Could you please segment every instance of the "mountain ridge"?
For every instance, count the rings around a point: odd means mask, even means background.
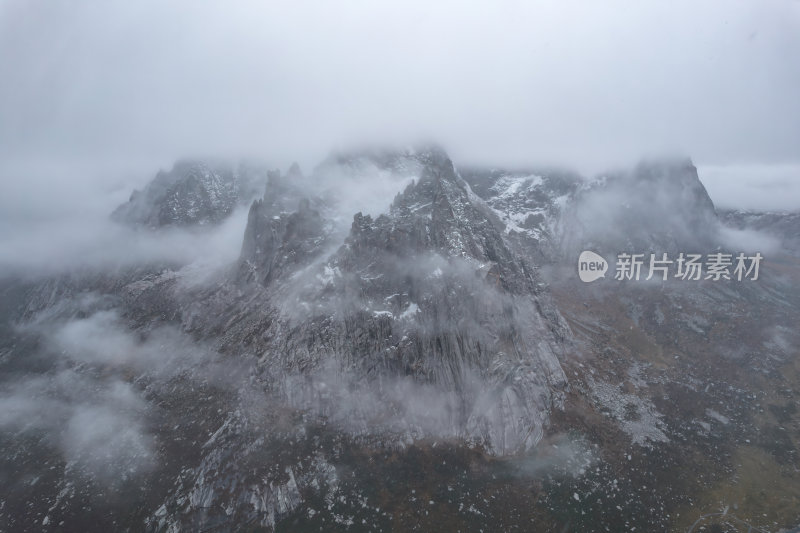
[[[9,337],[0,346],[0,364],[11,378],[0,387],[2,405],[26,406],[50,397],[62,412],[33,425],[4,411],[2,444],[12,458],[2,468],[19,493],[4,495],[18,521],[8,527],[32,529],[43,521],[77,523],[89,499],[102,505],[85,515],[99,522],[157,531],[256,526],[277,531],[295,526],[316,529],[363,520],[364,530],[388,528],[413,508],[425,526],[454,522],[469,507],[475,528],[510,527],[533,520],[547,528],[561,528],[567,515],[579,527],[678,526],[707,488],[687,475],[686,460],[701,475],[724,484],[729,471],[758,483],[738,466],[754,458],[778,470],[794,461],[793,388],[800,380],[791,364],[798,338],[791,326],[800,316],[800,267],[790,254],[770,256],[758,282],[581,283],[576,277],[575,249],[618,252],[717,251],[726,214],[717,212],[689,159],[645,164],[588,180],[564,171],[458,168],[443,150],[420,148],[334,155],[306,175],[295,165],[286,174],[261,168],[236,260],[195,279],[196,265],[148,264],[115,271],[82,271],[3,290],[11,300],[2,307]],[[110,490],[97,461],[79,453],[74,429],[91,414],[104,416],[117,404],[128,430],[108,433],[96,425],[86,435],[107,439],[109,454],[131,470],[114,483],[130,497],[123,506],[102,495]],[[345,189],[378,184],[385,210],[356,210]],[[177,213],[190,213],[197,197],[177,193],[151,197],[153,207],[177,205]],[[782,524],[793,524],[793,515],[772,501],[763,502]],[[187,227],[210,227],[229,216],[226,206],[200,226],[187,217]],[[796,490],[788,473],[764,492]],[[401,494],[388,487],[394,479],[419,493]],[[741,503],[751,521],[764,514]],[[145,231],[159,232],[170,225],[145,225]],[[703,460],[710,453],[720,454],[719,464]],[[187,174],[178,172],[167,180],[178,184]],[[37,394],[28,398],[18,380]],[[34,491],[30,476],[44,479]],[[664,491],[645,489],[657,481]]]

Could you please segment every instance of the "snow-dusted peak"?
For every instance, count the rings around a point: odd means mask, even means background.
[[[227,217],[237,205],[247,203],[264,182],[265,170],[242,164],[238,165],[220,161],[180,160],[168,171],[159,171],[155,178],[141,191],[134,191],[128,202],[119,206],[112,214],[112,218],[118,222],[155,228],[167,226],[188,226],[218,223]]]

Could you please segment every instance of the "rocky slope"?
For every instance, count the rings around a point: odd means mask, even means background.
[[[685,530],[696,518],[722,531],[736,531],[731,514],[768,531],[798,524],[800,416],[793,407],[800,382],[796,321],[800,318],[800,266],[792,255],[769,257],[758,282],[580,283],[575,273],[576,252],[713,252],[721,245],[719,219],[691,161],[660,160],[588,180],[566,171],[458,169],[441,148],[335,153],[306,176],[295,166],[257,186],[236,264],[197,276],[198,265],[149,264],[114,272],[75,272],[36,282],[3,284],[0,399],[0,482],[0,530],[72,529],[309,531],[314,530]],[[211,225],[245,199],[241,172],[183,162],[116,211],[115,218],[151,227]],[[353,205],[386,191],[385,209],[352,213]],[[752,227],[762,219],[722,215],[722,222]],[[731,505],[730,515],[700,517]],[[769,484],[758,478],[759,468],[771,473]]]

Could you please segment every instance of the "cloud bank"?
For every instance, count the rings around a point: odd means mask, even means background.
[[[677,153],[692,156],[714,200],[723,207],[799,210],[800,124],[800,3],[778,0],[751,2],[682,1],[660,4],[501,1],[493,4],[404,2],[375,4],[358,2],[273,4],[247,1],[219,4],[176,1],[53,3],[13,0],[0,4],[0,132],[0,272],[121,255],[174,258],[203,248],[205,243],[167,235],[154,240],[105,226],[105,216],[160,169],[183,157],[256,156],[284,169],[295,159],[308,171],[333,148],[366,142],[407,144],[424,138],[443,143],[458,164],[560,164],[591,174],[653,155]],[[222,246],[236,251],[241,236],[230,227]]]

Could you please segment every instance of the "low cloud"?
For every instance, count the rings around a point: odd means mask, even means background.
[[[699,175],[718,209],[734,209],[764,211],[800,211],[800,165],[788,164],[778,164],[774,165],[708,165],[697,168]]]
[[[81,269],[96,270],[122,268],[145,264],[162,264],[183,265],[194,262],[212,269],[235,261],[241,249],[241,241],[247,219],[247,207],[241,207],[220,225],[203,231],[195,229],[167,228],[157,231],[133,228],[111,222],[108,218],[109,211],[102,214],[72,214],[52,219],[31,221],[12,230],[8,226],[0,243],[0,276],[32,277],[58,274]]]
[[[0,390],[0,427],[5,432],[33,433],[41,435],[62,454],[64,461],[78,468],[81,473],[108,483],[126,479],[131,475],[146,471],[155,465],[155,440],[146,429],[146,416],[147,406],[140,393],[130,384],[116,379],[98,380],[75,369],[64,369],[54,374],[28,378],[17,382],[3,384]]]
[[[743,252],[751,254],[759,252],[764,256],[776,253],[782,248],[780,239],[761,231],[746,229],[737,229],[724,226],[720,226],[720,236],[727,251],[736,252]]]
[[[173,326],[162,326],[145,332],[132,330],[107,298],[86,294],[72,300],[63,301],[16,328],[17,335],[37,342],[39,349],[33,352],[11,354],[5,364],[10,378],[0,383],[0,429],[5,432],[38,436],[60,453],[68,469],[106,484],[125,482],[133,476],[148,472],[158,464],[158,437],[154,426],[157,410],[148,398],[155,391],[167,391],[174,380],[186,380],[199,384],[208,384],[234,391],[244,383],[248,370],[247,360],[221,361],[211,347],[197,342]],[[15,370],[14,358],[36,358],[47,361],[47,373]]]
[[[210,358],[209,350],[198,345],[173,326],[162,326],[143,335],[127,330],[116,309],[97,312],[86,318],[73,319],[60,324],[40,323],[33,328],[38,330],[52,353],[73,363],[82,363],[119,368],[163,376],[173,374],[184,368],[199,366]]]

